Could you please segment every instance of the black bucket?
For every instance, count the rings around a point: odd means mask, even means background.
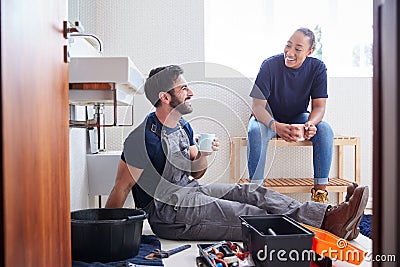
[[[75,211],[71,212],[72,257],[73,260],[88,262],[107,262],[118,261],[135,257],[138,253],[142,235],[143,221],[147,218],[147,214],[144,210],[122,208],[114,209],[100,208],[102,209],[88,209]]]

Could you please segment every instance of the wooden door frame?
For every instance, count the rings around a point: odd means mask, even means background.
[[[373,212],[372,229],[373,251],[372,256],[389,255],[395,254],[397,261],[400,260],[400,231],[398,227],[400,223],[400,137],[400,92],[399,88],[400,66],[400,54],[398,48],[400,44],[399,25],[399,5],[397,0],[374,0],[374,34],[373,63],[374,67],[373,90]],[[384,262],[374,261],[372,266],[396,266],[395,262]]]
[[[4,234],[4,228],[2,228],[0,232],[0,266],[5,266],[4,253],[5,253]],[[0,222],[4,222],[4,213],[3,186],[3,175],[1,175],[0,178]],[[0,141],[1,139],[0,146],[0,159],[2,163],[3,161],[3,152],[2,154],[3,148],[3,120],[1,115],[0,117]],[[2,83],[2,71],[1,71],[0,72],[0,110],[2,110],[2,89],[1,91]],[[2,36],[1,31],[2,27],[1,18],[0,21],[0,67],[1,65],[1,55],[2,51],[1,47],[2,41]],[[1,2],[3,0],[0,0],[0,19],[2,15]]]

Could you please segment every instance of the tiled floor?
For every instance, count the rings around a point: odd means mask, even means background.
[[[192,241],[175,241],[160,239],[163,250],[171,249],[183,245],[188,244],[192,247],[179,253],[173,255],[169,258],[163,260],[165,267],[191,266],[196,266],[196,257],[199,256],[199,251],[196,244],[209,243],[215,243],[209,241],[200,241],[196,242]],[[368,252],[372,251],[372,243],[371,239],[360,234],[356,239],[350,242],[352,244],[358,248],[363,250],[364,252]],[[332,264],[336,267],[340,267],[357,266],[346,262],[336,261]],[[146,220],[143,229],[143,234],[153,234]],[[372,266],[372,263],[365,260],[358,266],[364,267],[368,267]],[[218,240],[214,242],[218,242]]]

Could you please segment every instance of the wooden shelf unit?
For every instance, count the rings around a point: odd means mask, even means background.
[[[354,181],[360,185],[360,138],[356,136],[334,136],[334,146],[337,147],[337,154],[338,158],[337,162],[338,174],[338,178],[330,178],[327,188],[329,193],[336,192],[338,193],[338,201],[339,203],[343,201],[343,192],[346,192],[347,186],[350,183]],[[314,178],[266,178],[263,185],[281,193],[309,193],[314,183]],[[242,183],[249,182],[249,179],[240,177],[240,169],[241,147],[247,146],[247,137],[231,137],[230,142],[231,149],[230,158],[230,183]],[[346,179],[343,176],[344,168],[343,164],[344,158],[343,146],[354,146],[354,176],[352,180]],[[278,146],[282,147],[295,146],[312,146],[311,141],[305,141],[294,143],[289,143],[280,138],[274,138],[270,140],[269,146]]]

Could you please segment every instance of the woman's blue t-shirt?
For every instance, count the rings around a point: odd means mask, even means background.
[[[266,59],[261,66],[253,87],[250,96],[254,98],[267,100],[273,116],[277,121],[286,123],[296,116],[302,113],[308,112],[308,107],[311,99],[322,98],[327,98],[327,73],[325,64],[319,59],[311,57],[307,57],[299,69],[294,69],[286,67],[283,54],[279,54]]]
[[[162,147],[161,137],[160,136],[161,130],[166,130],[167,134],[177,130],[181,127],[184,129],[190,141],[190,145],[195,145],[193,130],[190,124],[185,119],[181,118],[178,125],[174,128],[170,128],[166,127],[159,121],[154,112],[151,112],[142,123],[129,134],[124,143],[124,147],[121,159],[130,165],[139,169],[144,169],[137,183],[133,186],[132,191],[136,206],[139,208],[143,208],[147,206],[153,198],[154,193],[164,169],[166,157]]]

